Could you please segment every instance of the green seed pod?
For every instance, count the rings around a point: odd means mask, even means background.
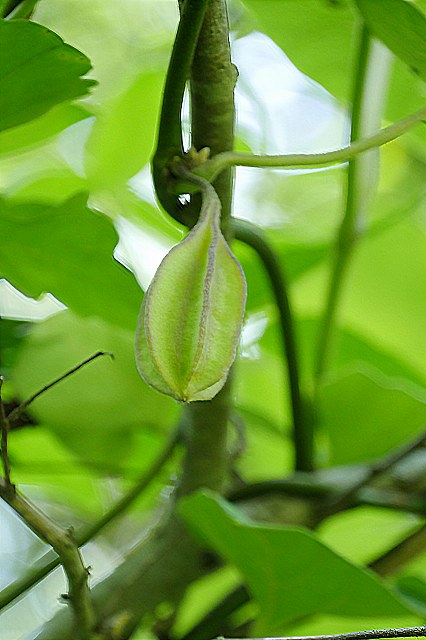
[[[148,289],[141,309],[136,339],[136,359],[139,372],[146,382],[161,392],[185,402],[211,399],[223,386],[235,357],[243,319],[246,295],[246,282],[240,265],[233,255],[220,230],[220,203],[214,190],[207,182],[203,187],[203,205],[199,221],[183,241],[174,247],[162,261]]]

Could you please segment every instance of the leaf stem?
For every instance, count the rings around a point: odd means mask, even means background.
[[[345,163],[353,159],[361,153],[369,150],[378,148],[398,138],[420,122],[426,120],[426,106],[421,109],[382,129],[373,134],[354,141],[346,147],[326,152],[310,154],[260,155],[246,153],[226,152],[219,154],[194,170],[195,173],[211,181],[226,168],[237,166],[242,166],[258,168],[302,169],[308,167],[312,168]]]
[[[74,614],[75,636],[82,640],[92,640],[94,636],[93,631],[95,620],[95,616],[90,597],[88,582],[89,571],[84,565],[76,542],[73,537],[72,530],[66,530],[59,526],[33,504],[10,487],[4,480],[0,478],[0,496],[20,517],[31,530],[41,539],[50,545],[58,555],[67,577],[69,590],[66,599],[70,604]]]
[[[282,339],[285,354],[284,358],[289,382],[290,400],[293,422],[293,438],[295,449],[295,471],[309,471],[313,469],[313,452],[312,431],[304,413],[300,387],[298,356],[292,312],[285,275],[271,247],[264,237],[262,231],[247,221],[233,218],[231,226],[235,238],[243,242],[254,250],[260,259],[268,276],[279,314]]]
[[[333,634],[309,636],[275,637],[255,638],[245,639],[248,640],[370,640],[396,638],[419,637],[426,637],[426,626],[417,626],[415,627],[410,627],[386,629],[361,631],[357,632],[352,632],[344,634]],[[233,639],[237,640],[241,639]]]
[[[173,453],[181,437],[180,424],[173,433],[160,453],[151,466],[140,478],[130,490],[98,520],[80,533],[75,534],[76,544],[81,547],[98,535],[104,528],[131,506],[156,477]],[[26,591],[42,580],[52,571],[61,564],[61,559],[50,550],[41,560],[42,566],[33,570],[30,574],[14,583],[3,591],[0,600],[0,610],[7,606]]]

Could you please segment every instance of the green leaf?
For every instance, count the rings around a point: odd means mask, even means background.
[[[237,566],[259,606],[260,611],[255,630],[256,634],[279,634],[285,625],[302,617],[319,613],[352,616],[409,616],[409,610],[371,573],[349,562],[333,552],[310,533],[300,529],[256,524],[243,515],[239,510],[211,492],[195,494],[181,501],[180,510],[190,528],[226,560]]]
[[[91,65],[87,57],[69,45],[65,44],[59,36],[45,27],[27,20],[1,21],[0,20],[0,130],[16,126],[28,121],[44,113],[57,104],[86,94],[96,81],[79,77],[89,72]]]
[[[209,400],[222,388],[235,357],[243,318],[246,294],[245,280],[241,267],[231,252],[220,230],[220,203],[212,188],[205,200],[200,220],[184,240],[173,248],[162,261],[148,290],[141,310],[136,342],[136,355],[139,371],[146,381],[161,392],[183,401]]]
[[[299,70],[323,86],[344,104],[348,104],[351,98],[352,80],[355,62],[355,47],[358,31],[358,22],[354,4],[348,0],[339,0],[331,2],[324,0],[268,0],[268,8],[266,12],[264,0],[243,0],[256,20],[258,28],[274,40]],[[396,59],[389,95],[386,117],[392,121],[420,108],[424,105],[424,85],[417,76],[409,72],[403,63]],[[419,142],[419,152],[424,153],[426,132],[424,127],[418,127],[408,134],[410,138]],[[392,12],[388,7],[388,3],[377,0],[377,4],[384,8],[390,20]],[[401,39],[400,46],[407,46]]]
[[[86,208],[86,195],[79,194],[57,207],[40,204],[13,204],[4,200],[0,202],[0,274],[26,295],[36,298],[45,292],[50,292],[62,302],[80,314],[87,316],[93,315],[101,317],[117,325],[134,329],[142,292],[132,275],[111,257],[118,239],[111,220]]]
[[[164,433],[165,425],[174,423],[177,411],[176,404],[168,398],[159,395],[140,380],[134,361],[134,333],[94,318],[81,318],[68,311],[64,311],[45,321],[35,324],[24,342],[11,375],[11,382],[20,399],[24,399],[100,349],[114,354],[114,361],[107,357],[99,358],[40,396],[31,406],[31,411],[39,421],[53,432],[85,462],[92,464],[103,464],[102,470],[117,472],[127,466],[140,431]],[[139,451],[137,463],[139,469],[144,461]],[[26,459],[31,463],[31,455]]]
[[[106,188],[110,189],[119,184],[124,183],[142,168],[149,161],[155,139],[156,122],[162,93],[163,77],[158,73],[143,73],[134,80],[128,89],[108,104],[103,105],[102,111],[97,118],[86,147],[86,166],[88,178],[97,189]]]
[[[335,2],[328,2],[312,0],[268,0],[267,11],[264,0],[245,0],[245,3],[256,18],[261,29],[277,43],[301,71],[321,84],[333,94],[340,98],[347,98],[351,85],[351,77],[349,71],[353,58],[353,52],[350,44],[353,40],[354,16],[350,3],[346,0]],[[340,64],[335,64],[338,58]]]
[[[63,104],[52,108],[51,110],[32,121],[31,121],[11,130],[7,129],[0,133],[0,154],[22,153],[40,144],[45,142],[69,126],[93,115],[78,105]]]
[[[386,453],[393,448],[402,444],[422,430],[426,421],[426,394],[423,389],[401,379],[387,377],[362,363],[358,363],[324,386],[320,394],[322,425],[330,434],[331,463],[336,465],[355,463],[373,459]]]
[[[408,65],[419,76],[426,80],[426,17],[412,4],[404,0],[388,0],[384,4],[381,0],[355,0],[368,27],[372,34],[383,42],[391,51]]]

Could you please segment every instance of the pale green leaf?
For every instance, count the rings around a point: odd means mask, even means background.
[[[160,73],[144,73],[137,76],[128,89],[114,99],[103,105],[94,125],[86,147],[86,168],[88,178],[96,189],[110,189],[125,182],[140,170],[149,161],[155,140],[155,130],[162,92],[163,78]]]
[[[96,82],[81,77],[90,70],[91,64],[86,56],[63,41],[58,35],[41,25],[25,20],[16,20],[10,21],[0,20],[0,130],[17,126],[42,114],[57,104],[86,94]]]
[[[192,530],[225,559],[233,564],[240,570],[249,589],[259,606],[259,617],[256,623],[255,633],[264,635],[279,634],[286,624],[317,613],[353,616],[409,616],[409,610],[371,573],[349,562],[329,549],[312,534],[301,529],[257,524],[246,517],[239,510],[211,492],[193,494],[181,502],[181,512]]]

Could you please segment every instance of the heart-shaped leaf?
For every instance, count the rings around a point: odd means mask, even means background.
[[[233,255],[220,230],[220,202],[213,188],[206,182],[203,195],[203,205],[199,221],[186,238],[169,252],[160,265],[148,290],[141,310],[136,341],[136,357],[139,370],[143,378],[156,389],[181,401],[209,400],[222,388],[235,357],[244,311],[246,295],[246,283],[241,267]]]
[[[84,54],[67,44],[55,33],[43,26],[26,20],[0,20],[0,131],[17,126],[41,115],[57,104],[87,94],[90,88],[97,83],[93,80],[81,77],[91,69],[90,61]]]

